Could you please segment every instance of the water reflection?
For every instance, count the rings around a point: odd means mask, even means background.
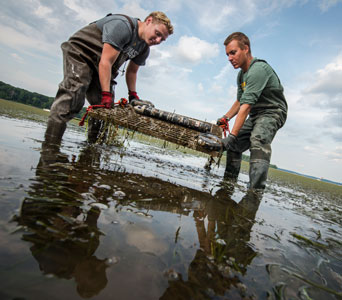
[[[225,245],[223,250],[227,257],[232,257],[236,263],[236,266],[243,275],[246,271],[246,267],[252,260],[256,254],[252,247],[249,244],[252,227],[255,221],[256,214],[260,204],[262,194],[254,191],[248,191],[239,203],[237,203],[230,198],[234,191],[234,185],[224,185],[224,187],[217,191],[213,199],[210,200],[204,212],[208,217],[208,229],[207,236],[212,236],[216,234],[218,238],[223,240]]]
[[[100,209],[96,207],[84,208],[80,194],[89,190],[89,185],[78,176],[72,176],[77,169],[70,164],[66,156],[59,152],[58,145],[48,145],[44,144],[42,149],[41,156],[36,172],[36,177],[30,188],[28,195],[23,201],[20,214],[19,223],[28,228],[28,232],[23,235],[23,240],[33,243],[30,249],[34,258],[36,259],[43,274],[55,275],[59,278],[69,279],[74,278],[77,285],[77,291],[83,297],[87,298],[98,294],[107,284],[106,270],[108,266],[105,259],[98,259],[94,254],[99,245],[99,238],[101,234],[96,224],[100,214]]]
[[[86,298],[101,294],[110,281],[119,296],[120,289],[117,271],[108,272],[110,265],[110,258],[98,258],[95,253],[99,247],[103,228],[99,229],[98,221],[102,213],[101,205],[108,207],[112,199],[116,210],[119,215],[129,207],[133,212],[145,210],[144,216],[153,218],[156,212],[165,212],[185,216],[194,221],[193,233],[197,235],[199,245],[198,249],[177,248],[182,257],[189,257],[189,252],[194,254],[191,259],[174,260],[174,253],[167,249],[159,254],[153,253],[153,247],[148,248],[156,265],[143,272],[151,272],[154,278],[159,277],[156,284],[158,297],[162,299],[204,299],[211,298],[215,295],[227,295],[237,293],[243,298],[248,292],[239,277],[246,274],[247,268],[257,253],[249,243],[251,230],[262,197],[250,191],[238,204],[231,199],[235,185],[224,182],[214,195],[142,175],[124,173],[120,167],[116,170],[104,170],[101,166],[101,150],[95,146],[85,146],[77,157],[70,158],[59,151],[59,145],[43,144],[40,159],[27,197],[23,201],[18,222],[27,228],[21,239],[32,243],[30,249],[39,266],[42,273],[65,279],[75,279],[79,296]],[[137,243],[132,230],[119,233],[126,234],[126,242],[119,241],[120,251],[130,255],[140,255],[140,259],[146,259],[146,251],[136,252]],[[175,239],[169,242],[169,250],[179,243],[178,232],[174,232]],[[134,260],[142,266],[147,264]],[[136,288],[144,289],[144,285]],[[132,264],[126,263],[133,268]]]
[[[1,143],[1,214],[0,238],[1,299],[41,299],[60,298],[77,299],[89,297],[100,299],[157,299],[161,297],[179,299],[250,299],[342,299],[341,191],[321,192],[313,186],[303,189],[296,183],[273,180],[263,196],[262,206],[250,200],[242,201],[245,182],[240,176],[232,198],[229,185],[222,184],[220,192],[211,192],[221,176],[214,172],[205,173],[199,161],[176,153],[170,159],[163,149],[132,142],[121,161],[116,147],[103,152],[95,147],[79,146],[83,137],[74,130],[69,131],[60,152],[58,147],[44,147],[35,175],[30,167],[37,164],[37,140],[42,139],[44,126],[22,119],[22,114],[3,118],[0,106]],[[13,214],[18,215],[18,206],[22,207],[18,220],[25,228],[15,228],[16,222],[7,222]],[[257,222],[253,227],[254,212],[257,208]],[[109,151],[110,163],[105,162]]]
[[[176,280],[170,280],[169,286],[161,299],[209,299],[215,296],[221,295],[237,297],[236,293],[243,298],[248,294],[247,288],[240,280],[236,274],[244,275],[246,272],[246,267],[250,264],[257,253],[249,244],[251,229],[254,223],[255,218],[261,199],[261,194],[250,191],[244,196],[239,204],[230,199],[234,191],[234,185],[223,181],[222,188],[218,190],[214,196],[206,201],[203,208],[195,211],[194,216],[200,248],[196,252],[195,256],[188,268],[188,280],[183,280],[181,276]]]

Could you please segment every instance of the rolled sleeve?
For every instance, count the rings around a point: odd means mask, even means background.
[[[129,42],[132,34],[131,30],[127,25],[126,23],[122,21],[123,22],[116,22],[114,26],[110,21],[103,25],[102,40],[103,43],[107,43],[113,46],[116,50],[121,51],[122,51],[124,46]]]
[[[246,104],[253,105],[257,102],[265,87],[268,81],[270,76],[267,72],[262,66],[262,65],[259,66],[255,65],[252,73],[247,72],[246,81],[245,79],[246,84],[242,93],[239,100],[241,105],[242,104]]]

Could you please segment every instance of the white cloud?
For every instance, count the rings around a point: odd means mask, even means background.
[[[158,3],[158,10],[160,10],[167,13],[168,15],[168,12],[178,12],[182,10],[184,6],[184,2],[186,2],[186,0],[171,0],[173,1],[167,0],[159,0]],[[155,7],[155,4],[154,5]]]
[[[222,25],[226,23],[228,20],[232,20],[241,10],[234,4],[228,3],[224,1],[224,2],[220,3],[216,2],[213,6],[212,4],[207,6],[207,9],[203,10],[199,17],[199,22],[202,27],[207,27],[211,30],[215,31],[219,31],[222,29]],[[245,6],[243,11],[246,9]],[[246,20],[242,21],[245,22]]]
[[[38,17],[44,20],[51,25],[56,26],[57,26],[60,24],[60,20],[58,18],[54,17],[53,11],[51,8],[39,4],[39,6],[34,10],[34,14]]]
[[[146,61],[146,65],[150,67],[155,66],[160,66],[166,63],[164,62],[167,61],[172,57],[170,56],[172,56],[169,50],[164,47],[158,46],[160,47],[151,47],[150,50],[150,54],[148,60]]]
[[[265,23],[263,27],[258,30],[256,30],[254,34],[251,36],[251,40],[255,41],[263,39],[276,33],[276,31],[279,27],[281,24],[280,25],[279,21],[274,21],[272,20],[271,22]]]
[[[21,56],[16,53],[12,53],[11,56],[12,57],[17,61],[22,63],[23,61],[24,63],[24,60]]]
[[[332,62],[328,64],[322,69],[318,70],[315,74],[315,79],[313,82],[313,84],[306,89],[305,92],[315,94],[326,94],[330,96],[337,96],[339,93],[342,96],[342,84],[341,86],[342,78],[342,53],[336,57]],[[342,101],[342,97],[341,98],[338,100]]]
[[[2,80],[6,82],[10,83],[15,86],[26,89],[30,91],[38,91],[44,95],[53,96],[55,95],[58,87],[57,84],[53,83],[47,79],[43,79],[39,77],[36,77],[24,71],[18,70],[13,70],[8,72],[7,72]]]
[[[325,169],[326,174],[336,173],[338,168],[342,164],[341,153],[341,149],[336,147],[336,143],[341,143],[342,139],[342,122],[341,118],[342,100],[342,89],[337,83],[341,82],[342,66],[341,54],[338,55],[323,67],[314,72],[305,72],[296,77],[294,86],[285,86],[286,96],[289,108],[288,117],[285,125],[277,135],[276,142],[278,145],[282,145],[279,150],[281,154],[277,159],[288,165],[292,164],[284,153],[284,149],[296,156],[297,161],[301,160],[305,161],[305,167],[299,168],[297,163],[298,171],[309,174],[315,174],[319,176],[329,177],[321,173],[321,169]],[[325,161],[326,166],[319,169],[317,165],[323,165]],[[274,155],[278,155],[276,151]]]
[[[217,93],[222,92],[224,88],[223,86],[218,84],[214,82],[211,87],[211,90]]]
[[[187,0],[185,6],[186,4],[188,10],[192,11],[201,27],[206,29],[209,32],[226,32],[228,27],[230,32],[235,31],[242,27],[246,24],[250,23],[260,16],[268,15],[285,7],[289,7],[296,4],[302,4],[307,2],[307,0],[232,0],[228,2],[224,0],[211,1],[209,6],[208,2],[203,0]]]
[[[140,1],[127,1],[123,7],[122,10],[122,12],[128,15],[134,16],[139,18],[143,21],[147,16],[150,12],[144,9],[140,6]]]
[[[342,162],[342,147],[340,146],[336,147],[333,151],[328,151],[324,153],[327,158],[328,156],[328,159],[338,162]]]
[[[224,80],[228,77],[228,75],[231,71],[232,70],[232,66],[228,62],[228,60],[227,60],[225,65],[224,66],[220,71],[214,78],[215,81],[219,81]]]
[[[319,8],[324,12],[328,11],[328,10],[334,6],[335,6],[339,3],[342,3],[342,0],[321,0],[319,4]]]
[[[63,2],[66,7],[73,11],[73,17],[76,19],[81,21],[86,24],[93,21],[103,17],[103,15],[95,4],[94,2],[85,0],[64,0]]]
[[[304,104],[310,106],[310,110],[315,110],[321,117],[321,119],[324,123],[324,128],[328,131],[327,134],[337,141],[342,141],[342,134],[341,130],[342,126],[342,84],[341,86],[342,78],[342,54],[340,54],[322,69],[316,71],[312,77],[308,80],[311,84],[304,88],[302,92],[302,97],[304,100]]]
[[[52,11],[52,9],[48,7],[40,5],[34,10],[34,14],[35,14],[40,17],[45,17],[45,16],[50,14]]]
[[[304,148],[303,148],[306,152],[308,155],[317,154],[319,153],[317,152],[319,152],[317,148],[312,146],[304,146]]]
[[[161,239],[147,228],[145,228],[141,225],[131,225],[123,227],[126,234],[126,240],[129,245],[137,247],[140,251],[144,252],[155,253],[156,255],[160,255],[166,252],[168,249],[166,242]]]
[[[342,142],[342,87],[340,83],[342,80],[342,55],[338,54],[332,61],[322,68],[313,73],[300,74],[297,78],[296,82],[301,86],[293,87],[286,87],[286,97],[289,107],[288,119],[284,131],[289,137],[296,136],[300,136],[308,143],[317,147],[318,143],[338,142]],[[320,150],[323,154],[327,147]]]
[[[31,28],[26,28],[27,30],[20,31],[4,25],[0,25],[0,39],[1,43],[16,50],[21,52],[29,50],[34,50],[40,52],[45,52],[51,54],[56,53],[56,45],[51,45],[50,43],[46,42],[41,33]]]
[[[213,44],[207,42],[196,37],[182,36],[179,40],[178,44],[176,48],[176,53],[182,61],[189,62],[195,64],[197,64],[204,61],[214,57],[218,55],[219,51],[219,47],[217,43]]]

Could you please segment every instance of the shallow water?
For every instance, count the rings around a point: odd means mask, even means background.
[[[332,197],[314,192],[300,191],[294,186],[284,186],[271,181],[262,195],[249,192],[246,187],[248,176],[241,173],[237,184],[222,182],[223,167],[212,169],[209,173],[203,167],[207,159],[133,141],[120,148],[112,146],[90,146],[85,143],[84,131],[74,126],[69,126],[60,149],[42,147],[45,124],[41,118],[21,111],[8,111],[0,107],[0,277],[0,299],[273,299],[342,299],[342,245],[341,228],[342,197]]]

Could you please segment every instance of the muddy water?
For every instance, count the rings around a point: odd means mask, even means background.
[[[45,126],[40,117],[2,109],[0,113],[0,299],[270,299],[342,299],[342,197],[299,191],[295,186],[284,186],[271,181],[263,194],[249,193],[246,187],[248,176],[241,173],[237,184],[222,181],[223,167],[216,168],[208,172],[203,169],[206,159],[133,141],[123,147],[107,146],[90,146],[85,143],[84,132],[70,125],[60,147],[41,147]]]

